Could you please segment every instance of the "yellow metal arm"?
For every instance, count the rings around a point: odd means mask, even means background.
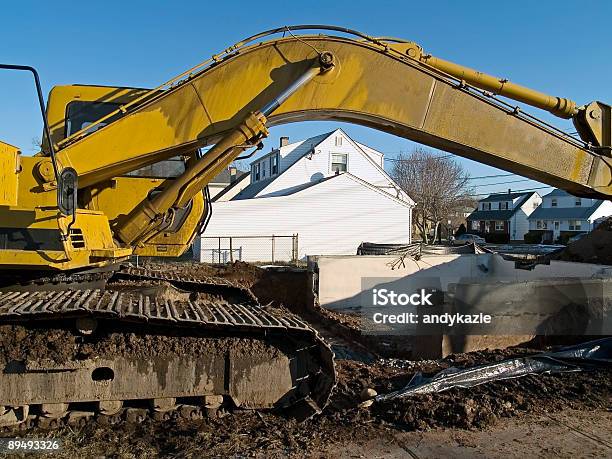
[[[522,114],[462,84],[461,79],[563,114],[569,114],[574,104],[565,99],[553,98],[435,59],[408,55],[409,44],[326,36],[292,36],[244,47],[195,75],[181,84],[165,92],[116,121],[59,151],[56,158],[62,167],[70,166],[79,172],[79,185],[86,187],[151,163],[213,143],[302,75],[320,52],[330,51],[335,59],[335,70],[298,90],[268,119],[271,126],[288,122],[317,119],[347,121],[375,128],[526,176],[564,189],[575,194],[602,197],[612,197],[612,168],[610,158],[576,139]]]
[[[249,114],[245,120],[227,134],[197,162],[190,167],[187,171],[175,180],[162,192],[151,199],[145,200],[142,205],[135,209],[126,221],[116,229],[117,236],[123,243],[132,245],[144,238],[161,225],[166,220],[174,218],[171,209],[184,207],[198,193],[220,172],[232,162],[238,155],[243,147],[253,146],[268,134],[265,124],[267,115],[271,114],[277,109],[293,94],[316,76],[331,69],[333,65],[333,57],[328,53],[320,55],[318,64],[308,69],[278,95],[270,100],[258,112]]]

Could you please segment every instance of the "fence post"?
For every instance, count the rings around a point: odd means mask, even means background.
[[[272,237],[271,251],[272,259],[272,264],[274,264],[274,260],[275,244],[275,239],[273,234]]]
[[[230,237],[229,240],[229,245],[230,259],[230,263],[233,263],[233,250],[232,237]]]

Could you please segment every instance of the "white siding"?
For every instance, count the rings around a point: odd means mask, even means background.
[[[209,237],[290,235],[298,234],[299,256],[326,254],[355,254],[360,242],[391,243],[410,243],[411,209],[409,205],[346,174],[343,174],[287,196],[283,196],[213,203],[213,215],[204,235]],[[262,240],[244,240],[240,241],[244,261],[261,261],[261,248]],[[203,261],[209,261],[210,254],[195,253]]]
[[[519,241],[524,239],[524,235],[529,231],[529,225],[528,216],[541,204],[542,200],[541,196],[537,193],[534,193],[514,214],[511,218],[510,227],[510,239]]]

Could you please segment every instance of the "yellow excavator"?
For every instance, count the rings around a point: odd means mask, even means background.
[[[67,419],[76,423],[93,416],[115,423],[120,415],[142,420],[144,411],[163,420],[173,411],[192,418],[225,404],[251,409],[283,408],[303,418],[323,409],[335,383],[333,354],[312,328],[286,311],[260,305],[245,287],[218,279],[186,278],[173,273],[121,265],[132,255],[176,257],[185,252],[212,215],[206,185],[246,150],[259,148],[270,126],[305,120],[336,120],[367,126],[469,158],[567,190],[575,195],[609,199],[612,195],[612,108],[598,101],[579,106],[571,100],[548,95],[427,54],[418,44],[400,39],[372,37],[340,26],[303,25],[274,29],[249,37],[154,89],[78,85],[53,87],[45,107],[36,70],[26,66],[0,65],[0,69],[34,73],[44,125],[41,153],[22,157],[18,148],[0,141],[0,333],[28,345],[29,338],[72,342],[75,352],[53,353],[54,348],[34,354],[6,348],[0,359],[0,426],[35,423],[51,427]],[[514,100],[572,120],[578,135],[569,134],[523,111]],[[155,170],[172,171],[172,176],[155,176]],[[177,290],[161,292],[167,283]],[[142,288],[138,282],[149,282],[154,287]]]

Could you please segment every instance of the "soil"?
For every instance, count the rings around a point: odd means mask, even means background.
[[[65,450],[59,457],[215,457],[244,456],[273,457],[351,457],[375,456],[420,457],[414,453],[415,436],[453,445],[443,456],[466,447],[485,451],[484,457],[499,457],[501,450],[489,440],[504,435],[509,425],[516,433],[520,444],[531,445],[526,451],[543,456],[568,456],[559,448],[560,440],[546,435],[552,427],[542,427],[542,419],[561,419],[564,423],[580,422],[574,429],[583,429],[589,419],[601,420],[593,423],[604,433],[577,440],[573,447],[582,454],[581,444],[604,435],[612,436],[610,419],[612,370],[608,368],[585,372],[546,374],[496,382],[465,389],[456,388],[437,394],[421,395],[363,406],[362,391],[369,388],[382,395],[405,387],[417,371],[431,376],[448,367],[467,367],[540,352],[542,343],[534,340],[530,346],[450,355],[444,359],[423,361],[404,360],[409,356],[409,341],[389,345],[388,337],[367,337],[360,334],[360,317],[314,308],[306,274],[269,271],[240,262],[221,267],[186,262],[173,264],[171,269],[197,276],[218,276],[245,285],[257,295],[261,303],[290,309],[308,321],[336,346],[346,350],[344,354],[337,353],[338,384],[327,407],[321,414],[301,423],[274,413],[243,411],[223,412],[220,417],[198,421],[172,420],[161,424],[148,419],[141,424],[125,424],[109,427],[90,423],[80,428],[71,427],[51,432],[36,430],[27,432],[28,437],[63,438]],[[31,328],[6,325],[0,327],[0,345],[9,359],[48,358],[60,360],[97,354],[150,353],[209,352],[200,338],[182,336],[179,340],[157,335],[145,336],[135,332],[119,335],[110,329],[101,339],[89,341],[59,329],[53,330],[46,336]],[[592,455],[604,457],[610,454],[612,443],[600,440]],[[217,346],[242,346],[239,341],[215,340]],[[539,437],[530,437],[530,426],[540,431]],[[423,457],[435,455],[426,449]],[[557,435],[568,436],[569,429]],[[515,451],[510,446],[503,451]]]
[[[579,240],[569,244],[566,248],[552,256],[552,259],[577,262],[600,264],[612,265],[612,216],[599,225],[596,229]]]
[[[69,329],[26,327],[19,325],[0,325],[0,363],[4,364],[10,361],[37,361],[48,359],[58,363],[63,363],[69,360],[80,360],[92,357],[111,358],[116,356],[146,358],[157,356],[162,357],[177,355],[188,355],[199,356],[225,353],[230,350],[238,354],[268,354],[274,357],[279,351],[259,340],[240,338],[211,338],[196,336],[187,336],[192,332],[179,329],[161,334],[144,334],[142,330],[121,332],[109,328],[100,330],[90,337],[74,334]]]
[[[434,429],[483,429],[503,425],[509,418],[529,420],[532,415],[553,415],[571,409],[583,412],[604,412],[610,409],[610,370],[535,376],[483,385],[470,389],[454,389],[438,394],[414,396],[400,401],[375,403],[369,408],[359,407],[363,388],[373,388],[382,393],[403,387],[416,371],[433,373],[452,365],[470,365],[529,353],[533,350],[516,348],[511,350],[454,355],[438,361],[416,362],[393,360],[382,360],[370,365],[348,360],[338,361],[339,384],[327,409],[320,415],[301,424],[271,413],[239,412],[229,413],[220,418],[197,421],[173,420],[162,425],[149,420],[141,424],[111,428],[90,424],[81,429],[69,428],[53,433],[66,441],[74,453],[87,456],[87,451],[101,453],[108,457],[153,457],[160,456],[183,457],[226,457],[235,455],[269,457],[333,457],[350,447],[357,456],[364,445],[374,442],[388,446],[398,442],[398,435],[404,432],[425,432]],[[34,431],[29,436],[45,436],[45,431]],[[462,430],[453,430],[456,436]]]

